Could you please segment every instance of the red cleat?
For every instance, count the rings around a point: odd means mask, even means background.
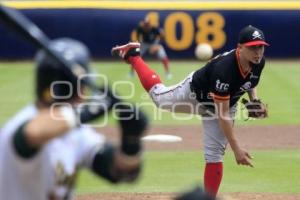
[[[135,56],[140,55],[140,43],[136,42],[132,42],[125,44],[125,45],[113,47],[111,51],[111,54],[114,56],[118,56],[122,58],[123,59],[127,60],[129,56]]]

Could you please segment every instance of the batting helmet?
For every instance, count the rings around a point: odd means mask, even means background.
[[[50,104],[50,103],[62,101],[69,101],[74,98],[78,96],[78,84],[83,84],[83,81],[78,83],[78,76],[74,76],[74,69],[65,69],[70,67],[64,65],[59,62],[52,57],[43,50],[39,50],[36,55],[36,92],[38,99],[44,103]],[[90,56],[88,48],[82,43],[76,40],[68,38],[60,38],[50,42],[50,49],[62,57],[66,60],[73,63],[80,64],[76,68],[77,71],[80,71],[76,74],[84,75],[90,72],[89,64]],[[66,73],[70,71],[73,70],[73,73]]]
[[[176,197],[175,200],[216,200],[215,198],[209,195],[200,187],[196,187],[196,188],[192,190],[179,195],[179,196]]]

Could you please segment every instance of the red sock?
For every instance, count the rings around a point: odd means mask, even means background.
[[[147,65],[140,56],[132,56],[128,58],[129,63],[130,63],[137,73],[139,77],[141,83],[147,92],[155,85],[161,83],[160,77],[152,70]]]
[[[223,171],[223,163],[221,162],[217,162],[219,163],[206,163],[204,177],[204,184],[206,192],[215,197],[217,195],[220,184],[222,179]]]
[[[162,62],[164,66],[165,71],[168,73],[169,71],[169,61],[167,57],[165,58],[164,59],[163,57]]]

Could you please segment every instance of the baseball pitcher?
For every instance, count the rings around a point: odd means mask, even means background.
[[[176,85],[168,87],[163,84],[157,74],[149,68],[139,55],[140,43],[131,43],[121,46],[113,47],[112,54],[117,55],[126,60],[134,68],[138,75],[141,83],[145,89],[149,94],[158,108],[165,109],[174,112],[202,114],[204,141],[204,154],[206,162],[204,176],[204,182],[205,190],[214,196],[217,194],[222,179],[223,169],[223,156],[228,142],[234,153],[237,164],[249,166],[253,166],[249,152],[241,147],[233,132],[233,119],[235,112],[236,104],[241,96],[247,92],[250,99],[250,104],[256,104],[255,110],[250,110],[252,116],[259,118],[263,118],[267,116],[267,111],[265,105],[256,99],[258,99],[256,88],[259,82],[261,74],[265,64],[264,54],[265,48],[269,44],[265,42],[264,33],[259,29],[253,26],[247,26],[240,31],[237,48],[219,55],[214,58],[203,67],[191,73],[181,82]],[[247,108],[254,108],[248,105]]]

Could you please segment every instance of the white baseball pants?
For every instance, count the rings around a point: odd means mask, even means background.
[[[206,113],[207,111],[202,104],[197,101],[195,93],[191,92],[190,85],[194,71],[178,84],[168,87],[162,84],[155,85],[150,89],[149,93],[154,102],[158,108],[167,110],[171,112],[182,113],[189,113],[202,115],[203,130],[203,134],[204,156],[207,163],[223,162],[223,157],[225,152],[226,146],[228,142],[223,132],[220,127],[218,117],[211,117]],[[236,109],[235,106],[231,108],[231,117],[233,117]]]

